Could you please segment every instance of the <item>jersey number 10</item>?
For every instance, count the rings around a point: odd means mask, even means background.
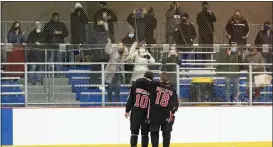
[[[136,97],[135,107],[146,108],[147,108],[148,103],[149,101],[149,97],[146,95],[137,94]]]

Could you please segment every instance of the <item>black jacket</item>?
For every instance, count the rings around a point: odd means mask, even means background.
[[[72,44],[76,44],[85,43],[86,41],[86,31],[85,27],[88,23],[88,19],[86,14],[83,9],[79,8],[81,9],[77,8],[74,12],[71,13],[71,26],[70,24],[71,30],[71,42]]]
[[[104,8],[106,9],[101,9],[97,10],[94,16],[94,21],[96,25],[97,23],[97,21],[101,19],[101,20],[105,20],[103,18],[103,13],[106,12],[107,14],[107,16],[111,16],[112,18],[107,21],[108,22],[109,32],[109,33],[114,34],[114,27],[113,22],[117,22],[117,17],[111,10]]]
[[[200,12],[199,12],[197,16],[197,21],[199,33],[201,35],[209,34],[213,34],[214,30],[214,24],[212,23],[216,22],[216,18],[214,14],[214,13],[209,14],[208,12],[204,11]]]
[[[126,37],[122,39],[122,43],[129,48],[130,48],[135,41],[136,41],[136,37],[135,36],[132,38],[131,38],[127,35]]]
[[[146,44],[155,44],[156,42],[154,36],[154,30],[156,29],[157,25],[157,19],[153,16],[155,15],[149,14],[147,14],[145,20],[146,18],[146,30],[145,34]]]
[[[249,29],[248,22],[244,19],[243,19],[238,23],[236,23],[232,18],[227,24],[225,29],[226,29],[227,34],[230,35],[231,35],[231,39],[230,42],[236,42],[238,44],[246,44],[246,39],[241,38],[244,37],[249,33]]]
[[[262,30],[258,32],[255,40],[255,44],[261,45],[264,44],[272,44],[273,42],[272,43],[273,37],[273,31],[271,30],[269,34],[269,35],[268,37],[267,31]]]
[[[163,53],[162,60],[162,66],[161,70],[166,72],[170,71],[168,72],[172,72],[176,71],[176,65],[169,65],[166,63],[175,63],[179,65],[180,64],[179,55],[177,57],[173,56],[168,57],[168,54],[170,53]]]
[[[43,31],[45,34],[46,39],[46,43],[64,43],[64,38],[68,36],[69,34],[69,32],[65,24],[61,22],[57,22],[51,21],[47,23],[46,23]],[[54,32],[56,31],[62,31],[62,34],[58,35],[55,35]]]
[[[35,28],[28,36],[27,41],[28,44],[27,44],[30,50],[28,52],[28,61],[31,62],[44,62],[44,56],[45,56],[44,52],[42,43],[46,42],[45,41],[45,37],[43,32],[37,33]],[[42,45],[37,45],[36,42],[38,42]]]
[[[174,34],[175,36],[175,40],[176,44],[189,44],[187,45],[193,44],[193,42],[197,35],[196,32],[194,25],[191,23],[187,24],[181,23],[177,26],[177,28]]]

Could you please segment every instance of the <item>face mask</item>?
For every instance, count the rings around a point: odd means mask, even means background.
[[[268,25],[264,26],[264,29],[265,31],[270,30],[270,26],[266,26]]]
[[[134,34],[129,34],[128,36],[131,38],[135,37],[134,36]]]
[[[36,29],[36,32],[39,33],[41,32],[41,29]]]
[[[231,52],[234,53],[238,52],[237,51],[237,48],[231,48]]]

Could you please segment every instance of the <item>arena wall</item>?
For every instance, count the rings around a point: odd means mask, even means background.
[[[129,125],[129,120],[125,119],[124,114],[124,108],[36,108],[2,108],[2,120],[5,120],[2,126],[3,144],[11,146],[70,146],[121,146],[128,146],[130,136]],[[172,135],[172,146],[186,147],[220,147],[224,146],[235,147],[245,146],[252,147],[267,147],[272,146],[272,106],[254,106],[252,107],[246,106],[244,107],[181,107],[177,113]]]

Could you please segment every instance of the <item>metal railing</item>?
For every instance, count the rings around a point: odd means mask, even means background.
[[[10,102],[2,103],[3,105],[22,106],[93,106],[124,106],[128,94],[128,90],[131,84],[129,83],[121,83],[117,86],[121,87],[118,92],[120,97],[115,97],[115,100],[109,101],[108,92],[115,89],[109,89],[115,82],[108,84],[105,80],[109,74],[116,74],[120,73],[125,74],[131,73],[136,74],[136,72],[125,71],[115,72],[106,71],[105,68],[108,63],[2,63],[1,66],[8,66],[19,65],[24,66],[24,71],[15,71],[1,71],[1,81],[14,81],[19,80],[16,86],[20,87],[24,86],[22,91],[14,92],[1,92],[2,101],[4,97]],[[272,64],[236,63],[182,63],[182,65],[189,65],[193,66],[198,65],[217,66],[221,65],[228,66],[246,66],[248,71],[231,72],[211,70],[199,70],[199,72],[184,71],[179,65],[176,65],[176,70],[171,72],[174,82],[178,94],[181,98],[180,105],[210,104],[208,105],[239,104],[251,105],[256,104],[272,104],[272,83],[263,89],[267,89],[261,93],[266,93],[266,96],[269,101],[257,101],[253,97],[254,84],[253,77],[260,74],[268,74],[272,75],[272,72],[252,72],[252,66],[272,66]],[[239,101],[225,100],[226,96],[216,96],[217,94],[212,94],[215,99],[211,99],[210,94],[206,94],[212,92],[215,92],[219,94],[227,91],[220,88],[227,85],[221,85],[215,81],[218,79],[225,79],[228,77],[234,77],[232,75],[247,79],[243,84],[238,85],[238,88],[244,88],[243,93],[241,90],[237,91],[241,95],[246,95],[245,97],[241,97]],[[191,80],[197,77],[207,77],[216,80],[210,85],[203,85],[207,93],[202,93],[202,91],[198,91],[198,86],[200,89],[200,85],[194,85]],[[69,67],[61,71],[50,70],[34,71],[29,71],[28,65],[52,66],[53,67],[57,65],[68,66],[77,66],[75,67]],[[42,78],[43,82],[39,85],[30,85],[28,81],[32,80],[29,77],[30,74],[43,74]],[[155,79],[159,79],[158,75],[161,73],[161,63],[147,65],[156,75]],[[20,103],[17,103],[16,95],[23,96],[24,102]],[[35,91],[35,87],[37,89],[41,88],[42,93],[34,94],[29,90]],[[89,67],[92,69],[95,65],[99,66],[102,70],[95,71],[89,69]],[[22,74],[24,75],[20,78],[12,76],[12,74]],[[12,84],[7,84],[1,87],[12,87]],[[188,98],[184,98],[185,93],[190,93]],[[111,65],[119,65],[125,63],[115,63]],[[65,87],[70,87],[70,90],[64,90]],[[83,65],[86,69],[80,69]],[[191,96],[199,92],[199,95]],[[230,86],[234,88],[234,83]],[[234,92],[230,88],[230,93]],[[218,97],[223,97],[220,101]],[[167,64],[171,66],[175,64]],[[229,98],[233,98],[230,94]],[[137,74],[144,74],[140,72]],[[14,102],[11,101],[13,98]]]

